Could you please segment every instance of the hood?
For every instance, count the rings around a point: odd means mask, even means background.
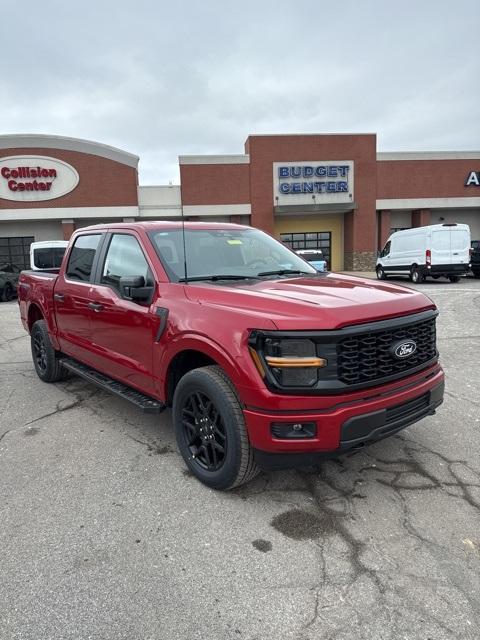
[[[319,276],[245,282],[223,284],[205,283],[191,283],[185,286],[185,291],[188,298],[200,304],[231,309],[237,308],[242,311],[269,317],[280,330],[307,330],[336,329],[351,325],[386,319],[415,313],[434,308],[434,304],[427,296],[413,289],[379,281],[330,273]]]

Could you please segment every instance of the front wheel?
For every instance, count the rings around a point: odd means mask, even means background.
[[[376,271],[377,279],[381,280],[385,280],[386,279],[386,275],[384,270],[382,266],[379,265],[376,269]]]
[[[456,283],[460,281],[460,276],[449,276],[449,279],[451,283]]]
[[[248,481],[259,473],[248,438],[242,410],[234,386],[219,366],[207,366],[190,371],[183,376],[176,387],[173,400],[173,419],[178,448],[188,467],[201,482],[214,489],[223,490],[231,489]]]

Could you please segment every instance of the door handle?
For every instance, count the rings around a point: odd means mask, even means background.
[[[55,293],[54,296],[54,300],[59,302],[63,302],[65,298],[64,294]]]
[[[87,306],[91,309],[95,311],[95,312],[99,312],[103,310],[103,305],[99,303],[90,302]]]

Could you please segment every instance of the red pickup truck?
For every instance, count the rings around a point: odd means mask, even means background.
[[[144,411],[157,412],[171,406],[178,448],[191,471],[205,484],[216,489],[229,489],[249,480],[262,468],[281,468],[313,463],[326,456],[337,455],[377,441],[433,413],[443,400],[444,376],[438,361],[435,324],[437,311],[429,297],[409,288],[316,270],[278,241],[257,229],[233,224],[198,223],[152,222],[99,225],[81,229],[73,235],[59,272],[21,272],[18,289],[21,320],[30,334],[33,362],[39,378],[52,383],[72,372],[133,402]]]

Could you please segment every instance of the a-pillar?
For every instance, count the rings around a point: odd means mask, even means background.
[[[69,240],[75,230],[75,224],[74,220],[70,219],[65,219],[63,220],[62,221],[62,228],[64,240]]]
[[[430,225],[431,219],[431,209],[419,209],[412,211],[412,227],[419,227],[426,226]]]
[[[378,249],[382,250],[390,234],[391,224],[391,214],[390,210],[382,210],[378,212]]]

